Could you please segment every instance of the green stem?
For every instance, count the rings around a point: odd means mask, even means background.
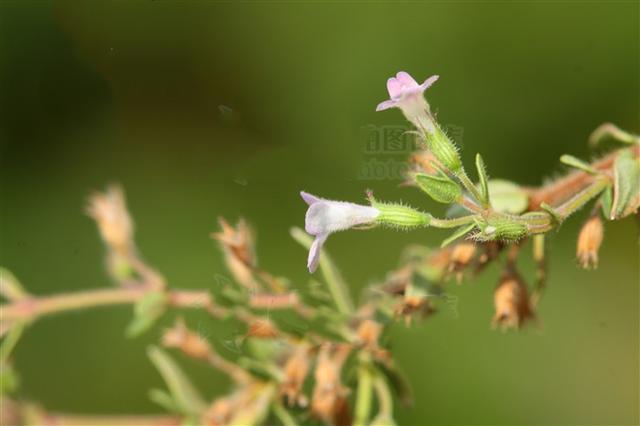
[[[358,372],[358,381],[357,396],[355,408],[355,413],[354,426],[363,426],[367,424],[370,415],[373,384],[373,379],[368,354],[362,352]]]
[[[377,374],[374,381],[374,385],[379,405],[379,413],[378,417],[383,418],[387,418],[391,419],[393,416],[393,399],[387,383],[381,374]]]
[[[354,306],[347,289],[347,287],[339,271],[325,251],[322,251],[320,258],[320,270],[326,282],[329,291],[336,304],[338,311],[343,314],[348,315],[354,312]],[[290,232],[293,238],[302,245],[308,249],[310,248],[313,241],[311,237],[299,228],[292,228]]]
[[[289,412],[283,407],[281,403],[274,403],[272,407],[273,412],[276,416],[281,421],[284,426],[297,426],[297,422]]]
[[[429,221],[429,225],[438,228],[454,228],[468,224],[474,222],[474,219],[478,216],[474,215],[468,215],[460,217],[449,219],[442,219],[431,217]]]
[[[464,169],[459,170],[455,175],[460,181],[465,188],[473,197],[478,203],[482,204],[483,197],[475,184],[471,180],[466,173]]]

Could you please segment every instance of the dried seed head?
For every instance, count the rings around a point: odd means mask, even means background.
[[[514,272],[505,272],[501,278],[499,283],[494,292],[494,296],[495,314],[493,320],[493,325],[503,328],[520,328],[528,319],[533,319],[534,315],[530,302],[527,287],[519,275]]]
[[[165,331],[162,337],[162,344],[166,347],[174,347],[179,349],[187,355],[197,359],[208,359],[212,352],[212,350],[208,342],[199,335],[193,332],[187,328],[183,319],[178,317],[173,327]]]
[[[86,209],[86,213],[96,221],[102,238],[109,248],[124,256],[130,253],[133,248],[133,223],[127,210],[123,189],[118,185],[110,185],[104,193],[95,193],[89,197]]]
[[[593,215],[584,224],[579,234],[577,245],[577,256],[579,264],[585,269],[597,267],[598,261],[598,252],[603,240],[603,224],[599,215]]]

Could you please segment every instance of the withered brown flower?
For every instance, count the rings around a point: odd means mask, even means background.
[[[249,324],[249,329],[247,333],[247,337],[254,337],[264,339],[271,339],[275,338],[279,336],[278,330],[274,324],[267,318],[260,318],[253,321]]]
[[[579,234],[576,254],[580,265],[585,269],[597,267],[598,261],[598,252],[603,240],[603,236],[604,230],[602,220],[598,214],[597,214],[590,217],[584,224]]]
[[[449,273],[455,273],[458,282],[462,282],[463,272],[472,262],[477,251],[475,242],[463,241],[454,246],[451,251],[450,261],[448,269]]]
[[[443,168],[439,162],[431,151],[427,150],[420,150],[412,153],[409,158],[409,162],[413,167],[413,169],[419,172],[429,174],[433,174],[437,173],[437,168]]]
[[[343,364],[351,349],[345,345],[339,345],[334,349],[332,344],[326,343],[321,346],[318,354],[316,367],[314,375],[315,381],[315,385],[312,396],[311,406],[311,410],[314,415],[324,421],[331,424],[336,424],[343,413],[344,404],[346,404],[346,396],[349,390],[342,385],[340,376]]]
[[[527,321],[534,318],[534,313],[530,301],[527,286],[519,275],[514,271],[506,271],[502,276],[494,292],[494,296],[495,314],[493,320],[493,325],[503,328],[519,328]]]
[[[134,227],[132,220],[127,210],[124,192],[121,186],[117,185],[110,185],[104,193],[96,192],[89,197],[86,209],[86,213],[96,221],[102,238],[109,248],[122,256],[128,255],[134,246],[132,239]]]
[[[378,323],[370,319],[364,319],[359,325],[356,332],[358,339],[366,348],[373,349],[378,349],[378,341],[380,336],[382,332],[382,326]]]
[[[254,248],[254,242],[253,235],[248,225],[244,219],[240,219],[234,229],[224,218],[220,217],[218,220],[221,228],[220,232],[210,234],[213,238],[218,241],[223,251],[227,266],[237,282],[248,288],[255,289],[258,285],[254,277],[254,269],[257,263]]]
[[[172,328],[166,330],[162,337],[162,344],[166,347],[174,347],[179,349],[187,355],[197,359],[207,360],[213,352],[208,342],[198,334],[193,332],[187,328],[183,319],[179,317]]]
[[[302,343],[295,346],[284,366],[283,371],[283,379],[280,390],[288,405],[294,405],[296,404],[305,407],[308,403],[306,396],[302,394],[302,390],[304,382],[308,374],[310,367],[310,347],[306,344]]]

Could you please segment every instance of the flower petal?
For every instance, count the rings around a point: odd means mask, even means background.
[[[387,80],[387,88],[390,98],[394,99],[400,97],[402,93],[402,83],[395,78],[393,77],[392,77]]]
[[[378,104],[376,108],[376,112],[378,111],[382,111],[391,108],[396,107],[397,101],[391,99],[382,102]]]
[[[413,88],[418,86],[417,82],[407,73],[403,71],[401,71],[396,74],[396,78],[403,87],[408,89],[409,88]]]
[[[300,194],[304,201],[310,206],[317,202],[318,202],[322,200],[320,198],[308,193],[301,191]]]
[[[310,273],[314,273],[317,268],[319,261],[322,247],[328,236],[328,234],[317,235],[311,246],[309,251],[308,260],[307,266]]]
[[[422,90],[423,92],[439,79],[439,76],[437,75],[433,75],[424,81],[420,86]]]

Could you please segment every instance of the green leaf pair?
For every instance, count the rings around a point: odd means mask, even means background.
[[[612,220],[623,218],[637,211],[640,206],[640,158],[635,158],[631,149],[627,149],[619,153],[614,163],[614,178],[613,191],[610,209],[608,211],[608,217]]]
[[[459,201],[462,196],[462,191],[459,185],[450,178],[443,172],[439,171],[437,175],[432,175],[421,173],[417,173],[414,178],[419,188],[436,201],[441,203],[450,204]]]

